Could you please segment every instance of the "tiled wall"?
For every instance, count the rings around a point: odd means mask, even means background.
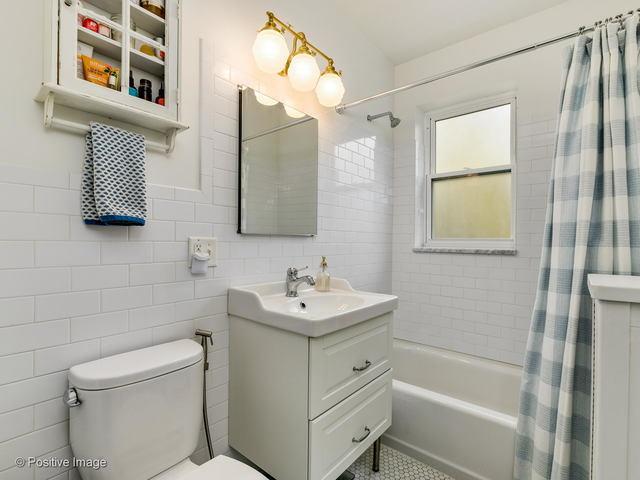
[[[411,253],[414,242],[414,221],[415,143],[409,142],[396,145],[396,160],[394,172],[394,198],[393,291],[400,299],[396,316],[395,337],[515,364],[522,364],[535,293],[544,221],[548,180],[552,159],[556,116],[554,111],[544,114],[536,114],[535,118],[523,112],[519,115],[517,130],[517,256]]]
[[[60,398],[67,385],[67,368],[74,364],[149,345],[192,336],[196,326],[215,331],[208,385],[209,415],[217,453],[227,450],[228,328],[226,290],[229,285],[282,279],[288,265],[317,267],[321,255],[328,255],[332,275],[348,277],[355,287],[377,291],[390,291],[392,206],[391,201],[392,150],[389,142],[376,135],[367,122],[336,121],[334,115],[320,121],[319,190],[319,235],[314,238],[241,237],[236,234],[237,165],[237,94],[233,69],[220,65],[210,83],[204,114],[212,120],[201,127],[203,191],[151,185],[148,190],[150,219],[145,227],[85,227],[80,218],[80,175],[63,171],[32,170],[2,163],[0,170],[0,480],[78,477],[53,469],[19,469],[13,466],[16,456],[69,455],[67,414]],[[186,267],[188,235],[215,236],[218,240],[218,266],[205,277],[193,277]],[[204,459],[203,449],[194,457]]]
[[[400,296],[400,306],[396,316],[396,336],[425,344],[522,365],[536,287],[545,211],[547,186],[553,155],[555,128],[560,96],[564,51],[571,44],[569,40],[446,78],[394,96],[393,111],[404,120],[394,131],[395,154],[394,193],[393,292]],[[517,97],[517,215],[516,256],[502,256],[459,254],[414,253],[414,203],[416,150],[421,147],[415,141],[421,133],[414,120],[427,112],[501,95]],[[567,0],[535,14],[501,26],[395,67],[395,86],[403,85],[485,59],[548,38],[553,38],[572,31],[580,24],[591,25],[595,19],[610,16],[610,11],[627,11],[633,7],[630,0]]]

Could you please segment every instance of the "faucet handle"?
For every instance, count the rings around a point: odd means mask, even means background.
[[[297,278],[297,276],[298,272],[303,271],[309,268],[310,267],[306,266],[301,268],[289,267],[287,270],[287,275],[291,277]]]

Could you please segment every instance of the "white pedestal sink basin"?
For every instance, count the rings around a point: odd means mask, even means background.
[[[346,279],[332,278],[330,292],[317,292],[313,287],[299,288],[297,297],[285,297],[285,282],[277,282],[230,288],[228,296],[228,313],[278,328],[310,337],[319,337],[345,328],[392,311],[397,307],[398,300],[396,296],[354,290]]]

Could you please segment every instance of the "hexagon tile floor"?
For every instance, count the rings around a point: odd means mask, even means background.
[[[355,475],[355,480],[454,480],[453,478],[392,448],[382,445],[380,463],[380,471],[376,473],[371,470],[373,455],[373,450],[371,446],[348,470]]]

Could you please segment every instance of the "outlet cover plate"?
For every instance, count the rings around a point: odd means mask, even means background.
[[[208,264],[210,266],[217,266],[217,242],[215,237],[189,237],[189,257],[188,263],[190,268],[191,266],[193,254],[197,251],[201,251],[203,253],[208,253],[210,257]]]

